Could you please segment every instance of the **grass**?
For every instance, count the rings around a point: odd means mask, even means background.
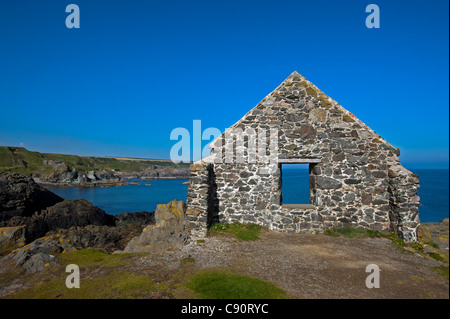
[[[245,241],[249,241],[258,240],[260,233],[263,228],[262,226],[254,224],[246,224],[234,223],[230,224],[224,223],[215,223],[210,227],[209,232],[208,230],[209,235],[217,235],[222,236],[231,235]]]
[[[17,248],[17,246],[11,243],[6,243],[0,246],[0,258],[9,254],[15,249]]]
[[[102,276],[94,278],[83,278],[82,270],[80,270],[80,288],[67,288],[65,284],[65,279],[69,274],[64,272],[57,276],[53,276],[44,281],[40,281],[34,286],[20,291],[11,297],[22,299],[52,299],[56,298],[71,299],[102,299],[106,298],[110,299],[119,298],[123,299],[143,297],[152,293],[155,289],[155,285],[149,277],[124,270],[116,270]]]
[[[271,283],[255,278],[249,276],[234,274],[226,271],[210,270],[201,272],[195,275],[186,283],[186,287],[192,290],[202,298],[207,299],[283,299],[288,298],[288,294]]]
[[[405,248],[411,248],[422,253],[424,252],[422,243],[416,242],[407,242],[397,237],[397,235],[393,233],[384,234],[379,232],[368,229],[352,227],[353,226],[343,226],[343,227],[327,229],[324,233],[326,235],[336,237],[343,236],[349,238],[363,238],[380,237],[390,239],[393,245],[402,250],[409,251]]]
[[[68,298],[72,299],[85,298],[91,299],[106,298],[111,299],[118,298],[122,299],[151,297],[151,295],[159,290],[150,277],[132,271],[127,269],[132,254],[106,254],[100,250],[92,249],[87,249],[58,255],[61,265],[47,269],[43,272],[31,278],[34,284],[31,287],[23,289],[7,298],[32,299],[39,299]],[[65,281],[69,273],[65,273],[65,267],[69,264],[75,264],[79,266],[80,272],[80,288],[74,288],[70,289],[66,287]]]
[[[273,284],[253,277],[234,273],[231,269],[224,269],[204,270],[195,268],[195,258],[187,257],[181,260],[180,267],[168,273],[164,270],[137,271],[133,262],[139,254],[107,254],[97,249],[86,249],[57,255],[61,265],[47,268],[43,272],[32,275],[25,275],[15,268],[0,275],[0,282],[4,279],[4,283],[7,287],[16,278],[20,278],[20,282],[30,285],[6,296],[12,299],[112,299],[143,298],[161,298],[161,296],[169,296],[181,298],[254,299],[271,299],[290,298],[287,293]],[[75,264],[79,266],[80,272],[80,288],[66,288],[66,278],[71,274],[64,271],[68,264]]]
[[[432,258],[438,261],[443,261],[443,259],[440,254],[435,253],[431,252],[427,254],[431,255],[429,256]]]
[[[128,260],[132,254],[108,254],[98,249],[93,249],[89,248],[87,249],[79,250],[67,253],[55,255],[64,263],[67,264],[76,264],[80,267],[106,267],[111,268],[121,266],[128,264]]]
[[[449,253],[440,251],[437,251],[433,252],[428,252],[429,256],[434,259],[438,261],[444,262],[445,263],[449,263]]]
[[[432,270],[436,271],[439,274],[444,278],[447,280],[449,280],[449,267],[447,266],[448,267],[442,266],[438,266],[440,267],[432,267]]]
[[[343,226],[343,227],[327,229],[324,233],[324,234],[329,236],[336,237],[343,236],[349,238],[359,238],[378,237],[380,234],[377,232],[369,229],[357,228],[349,226]]]
[[[432,247],[438,249],[439,249],[439,245],[432,240],[430,240],[427,244]]]

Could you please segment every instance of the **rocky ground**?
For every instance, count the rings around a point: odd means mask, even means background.
[[[101,249],[109,253],[118,250],[123,250],[130,240],[141,233],[144,227],[155,223],[154,212],[123,213],[115,216],[107,214],[101,209],[82,199],[76,200],[64,200],[34,182],[32,178],[13,173],[0,173],[0,256],[8,254],[8,258],[13,260],[16,267],[22,267],[26,273],[36,273],[42,271],[46,264],[56,264],[53,254],[72,251],[85,248],[96,248]]]
[[[179,298],[192,297],[178,289],[180,283],[186,279],[186,275],[202,269],[226,269],[235,273],[244,274],[271,282],[286,291],[293,298],[357,298],[389,298],[426,298],[449,298],[449,282],[434,271],[434,267],[444,266],[448,268],[448,263],[439,262],[423,254],[400,249],[384,238],[368,238],[360,239],[328,236],[324,235],[307,235],[264,231],[259,241],[244,241],[231,237],[208,237],[202,242],[193,242],[179,249],[168,250],[165,254],[139,253],[133,254],[126,269],[132,273],[143,274],[166,286],[164,291],[158,290],[149,295],[139,296],[145,298]],[[368,274],[365,270],[368,264],[377,264],[381,271],[379,288],[368,289],[365,284]],[[18,280],[0,286],[0,295],[7,299],[28,285],[30,281],[24,282]],[[40,282],[45,282],[45,271],[34,276],[40,276]],[[8,268],[4,259],[0,271],[6,272]],[[186,268],[185,260],[191,261],[190,267]]]
[[[448,219],[438,223],[421,224],[419,236],[424,248],[419,245],[400,245],[399,241],[385,236],[357,238],[333,237],[321,234],[307,235],[262,230],[259,240],[245,241],[231,235],[223,236],[211,234],[203,240],[190,240],[186,227],[186,205],[180,201],[159,205],[155,212],[126,213],[115,216],[109,215],[85,200],[65,201],[42,188],[31,179],[15,174],[2,174],[0,181],[0,298],[67,298],[63,279],[67,276],[63,267],[69,263],[83,262],[83,279],[99,285],[113,285],[113,288],[104,288],[104,292],[113,291],[108,295],[100,295],[98,286],[80,297],[116,298],[123,296],[117,287],[129,287],[129,282],[120,282],[124,278],[132,278],[139,289],[130,296],[135,298],[189,298],[196,297],[182,285],[194,274],[206,269],[218,269],[250,276],[271,282],[288,293],[293,298],[449,298],[448,265]],[[376,264],[381,271],[379,288],[366,288],[366,266]],[[101,249],[93,253],[92,248]]]

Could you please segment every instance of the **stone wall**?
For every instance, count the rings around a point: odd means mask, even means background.
[[[192,165],[187,204],[191,214],[192,228],[198,230],[198,236],[205,232],[209,215],[209,221],[215,218],[225,222],[257,223],[274,230],[304,233],[321,232],[328,228],[350,224],[354,226],[365,227],[382,232],[394,231],[405,240],[416,240],[416,229],[419,223],[418,213],[419,199],[416,194],[419,184],[417,177],[401,165],[398,158],[399,150],[391,145],[353,115],[295,71],[279,86],[211,145],[211,156]],[[268,159],[275,157],[275,164],[227,161],[222,147],[231,142],[225,137],[235,128],[250,128],[258,132],[266,132],[267,139],[276,140],[276,148],[266,144],[266,152],[272,151]],[[282,186],[281,166],[290,161],[310,163],[310,197],[312,206],[282,206]],[[243,148],[236,151],[233,160],[238,154],[247,156],[246,149],[250,140],[244,138]],[[273,169],[267,172],[269,165]]]

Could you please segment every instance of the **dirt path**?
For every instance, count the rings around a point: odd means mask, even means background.
[[[272,282],[297,298],[449,298],[449,282],[430,268],[445,265],[435,260],[412,253],[399,250],[388,239],[377,238],[352,239],[341,237],[331,237],[323,235],[306,235],[282,233],[269,231],[262,233],[261,240],[249,242],[242,241],[231,238],[217,237],[207,238],[204,243],[183,252],[174,252],[171,258],[167,259],[169,265],[175,268],[179,259],[189,255],[195,259],[196,266],[201,268],[230,267],[239,272]],[[380,288],[367,289],[365,282],[368,275],[365,271],[368,264],[377,264],[380,269]],[[155,259],[146,256],[148,262]]]
[[[200,269],[223,268],[272,282],[290,294],[294,298],[307,299],[326,298],[350,298],[354,299],[371,298],[409,298],[422,299],[449,298],[449,282],[431,268],[449,265],[412,252],[402,251],[385,238],[373,238],[353,239],[320,235],[308,235],[263,231],[260,240],[255,241],[242,241],[232,237],[207,237],[203,243],[196,242],[177,250],[171,250],[162,256],[143,254],[130,255],[129,260],[122,268],[130,272],[150,277],[154,283],[166,285],[166,289],[142,295],[141,298],[191,298],[192,294],[180,292],[180,286],[194,273]],[[24,277],[20,275],[20,269],[12,268],[12,263],[0,259],[0,297],[6,297],[10,294],[35,284],[46,282],[51,274],[65,278],[64,270],[50,269],[46,272]],[[365,284],[368,274],[365,270],[368,264],[377,264],[380,269],[380,288],[368,289]],[[98,273],[89,273],[89,278],[103,276],[112,270],[98,269]],[[183,265],[186,260],[190,261],[189,266]]]

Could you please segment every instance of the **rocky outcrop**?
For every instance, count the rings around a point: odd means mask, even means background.
[[[140,235],[133,238],[126,246],[123,252],[129,253],[132,252],[155,252],[160,253],[172,248],[177,247],[186,243],[189,237],[185,228],[186,218],[186,206],[184,202],[174,200],[167,204],[159,204],[155,212],[155,224],[145,227]]]
[[[58,261],[53,254],[70,252],[81,249],[90,248],[100,249],[108,253],[123,250],[129,241],[134,237],[139,235],[142,231],[142,227],[136,224],[116,226],[108,226],[88,225],[83,227],[75,226],[68,229],[54,229],[46,233],[45,236],[39,238],[26,245],[21,244],[6,257],[13,260],[17,267],[22,267],[26,273],[35,273],[43,270],[47,267],[58,263]]]
[[[190,175],[190,171],[189,167],[183,167],[179,168],[175,167],[166,167],[162,166],[160,167],[155,165],[153,168],[147,169],[141,172],[116,172],[115,174],[123,179],[142,179],[146,180],[151,179],[175,179],[179,178],[180,179],[184,178],[187,179]]]
[[[132,179],[141,179],[145,180],[158,179],[176,179],[189,178],[190,172],[188,167],[179,168],[169,167],[156,167],[139,172],[114,172],[106,170],[79,172],[74,168],[69,168],[68,166],[64,166],[64,168],[43,176],[34,176],[34,180],[38,183],[46,185],[65,185],[69,186],[74,185],[89,187],[90,186],[101,186],[124,185],[128,183],[127,180]]]
[[[14,249],[7,258],[11,259],[28,273],[35,273],[57,263],[57,259],[52,254],[67,252],[88,247],[101,249],[109,253],[122,250],[131,239],[139,235],[144,227],[155,223],[155,212],[122,213],[116,216],[108,215],[101,209],[82,199],[76,200],[64,200],[38,185],[30,178],[16,174],[1,174],[1,223],[0,232],[0,252],[3,254]]]
[[[21,225],[23,226],[7,227],[0,227],[0,247],[5,246],[15,246],[13,247],[24,245],[26,241],[25,234],[25,225]]]
[[[107,214],[101,209],[93,205],[89,201],[82,199],[77,200],[66,200],[46,209],[41,212],[34,215],[26,220],[22,221],[26,226],[26,238],[28,243],[44,235],[49,231],[55,229],[67,229],[76,226],[80,226],[81,227],[89,225],[104,226],[114,226],[115,224],[113,216]]]
[[[56,184],[61,184],[88,185],[112,185],[124,183],[121,177],[110,171],[106,170],[78,171],[73,167],[72,168],[63,162],[51,165],[55,169],[50,173],[45,175],[33,176],[35,181],[42,184],[47,184],[51,185]]]
[[[25,217],[30,216],[36,212],[61,202],[63,199],[34,182],[32,178],[13,173],[0,173],[0,226],[7,226],[9,220],[14,217]]]
[[[39,272],[43,270],[47,267],[57,264],[57,258],[53,254],[64,251],[60,248],[65,244],[57,241],[49,241],[48,238],[42,238],[24,246],[16,249],[10,254],[5,258],[12,260],[17,267],[22,267],[26,273],[31,274]]]
[[[423,223],[419,226],[418,231],[418,237],[419,241],[425,245],[428,245],[428,248],[432,248],[440,250],[449,253],[449,219],[447,218],[438,223]]]
[[[52,167],[53,169],[51,173],[44,175],[34,176],[35,181],[42,184],[55,185],[59,184],[64,185],[97,186],[124,184],[126,184],[128,179],[156,179],[189,178],[190,172],[188,167],[175,167],[159,166],[155,165],[142,171],[134,172],[111,171],[103,169],[104,170],[79,171],[63,162],[49,160],[44,162],[44,164]]]
[[[75,185],[84,187],[103,186],[111,186],[127,184],[126,178],[134,178],[152,179],[159,178],[188,178],[189,174],[189,167],[185,164],[175,164],[168,160],[136,159],[108,157],[94,157],[58,154],[48,154],[30,151],[22,147],[18,147],[0,146],[0,156],[2,160],[0,163],[0,172],[19,172],[27,176],[31,176],[37,183],[51,185],[71,186]]]
[[[8,214],[3,220],[6,227],[0,227],[0,247],[16,247],[6,258],[13,260],[16,266],[21,267],[28,273],[35,273],[43,270],[47,267],[59,263],[54,254],[63,253],[85,248],[97,248],[109,253],[118,251],[133,252],[147,251],[160,252],[187,243],[188,235],[185,229],[185,218],[186,206],[183,201],[173,201],[166,205],[158,205],[155,212],[122,213],[116,216],[108,215],[101,209],[82,199],[76,200],[63,200],[35,183],[32,179],[15,174],[3,174],[3,188],[2,206],[8,208],[7,212],[15,211],[15,214]],[[47,204],[36,205],[42,201]],[[8,197],[15,199],[7,201]]]
[[[142,233],[143,225],[154,221],[154,213],[140,212],[135,216],[129,213],[118,218],[105,214],[102,210],[83,200],[66,201],[57,207],[52,207],[45,211],[41,216],[37,215],[27,220],[28,225],[6,228],[0,228],[0,245],[13,245],[17,247],[7,258],[12,259],[17,267],[22,267],[26,273],[36,273],[52,265],[57,264],[58,260],[53,255],[59,253],[65,253],[81,249],[90,248],[101,249],[108,253],[123,250],[131,239]],[[76,216],[68,218],[72,214]]]

